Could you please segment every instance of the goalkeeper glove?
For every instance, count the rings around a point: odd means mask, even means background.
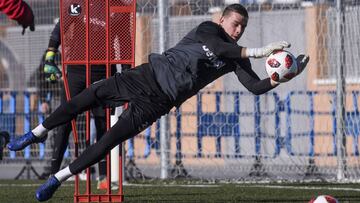
[[[50,82],[53,83],[57,82],[62,76],[62,74],[60,70],[55,63],[55,57],[56,53],[52,50],[48,50],[46,53],[45,57],[45,61],[44,65],[43,70],[45,74],[45,80]]]
[[[296,59],[297,64],[298,68],[298,71],[296,75],[299,75],[306,67],[306,66],[308,63],[310,59],[310,57],[306,55],[302,54],[300,54]]]
[[[246,49],[245,53],[246,57],[260,58],[268,56],[274,51],[277,50],[281,50],[285,48],[289,48],[291,45],[291,44],[285,41],[278,41],[280,42],[275,42],[271,43],[264,47],[260,48],[246,48]]]

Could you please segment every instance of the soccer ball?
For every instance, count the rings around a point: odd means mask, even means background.
[[[280,51],[273,52],[266,60],[266,69],[267,73],[271,79],[277,82],[286,82],[288,81],[297,75],[298,69],[296,61],[296,59],[293,54],[289,52],[284,50],[280,50]]]
[[[308,202],[311,203],[339,203],[338,200],[331,196],[327,195],[321,195],[315,198],[313,198]]]

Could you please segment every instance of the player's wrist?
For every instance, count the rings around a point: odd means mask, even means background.
[[[269,56],[275,49],[274,49],[267,47],[263,47],[259,48],[248,48],[247,51],[247,55],[252,58],[261,58]]]
[[[275,87],[279,85],[280,83],[280,82],[275,81],[270,78],[270,82],[271,86]]]
[[[263,48],[246,48],[245,53],[245,55],[249,58],[261,58],[267,56],[264,53]]]

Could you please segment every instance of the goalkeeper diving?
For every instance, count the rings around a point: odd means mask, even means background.
[[[259,58],[266,57],[274,51],[290,47],[290,43],[285,41],[275,42],[260,48],[251,48],[239,46],[237,42],[245,31],[249,17],[246,8],[239,4],[232,4],[225,8],[218,24],[210,21],[205,21],[192,30],[173,47],[160,54],[149,54],[149,62],[115,75],[109,78],[95,83],[67,102],[59,106],[43,123],[24,135],[13,140],[8,144],[8,148],[13,151],[21,150],[30,144],[40,142],[48,131],[73,119],[79,114],[92,108],[100,106],[113,108],[128,103],[128,108],[123,112],[114,126],[110,128],[100,140],[86,149],[83,153],[68,166],[58,172],[37,189],[36,198],[40,201],[45,201],[51,198],[60,185],[69,178],[101,160],[113,148],[126,140],[135,136],[163,115],[168,113],[174,107],[178,107],[186,100],[191,97],[208,84],[227,73],[234,72],[242,85],[253,94],[258,95],[266,93],[280,84],[270,78],[260,79],[253,70],[249,58]],[[301,55],[297,57],[299,75],[304,70],[309,60],[309,56]]]

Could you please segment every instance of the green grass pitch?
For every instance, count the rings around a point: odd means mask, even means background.
[[[200,202],[257,202],[266,203],[275,202],[286,203],[284,202],[295,203],[299,202],[306,203],[313,197],[322,194],[328,194],[334,196],[342,203],[355,203],[360,202],[360,184],[310,183],[294,184],[296,183],[270,184],[251,183],[227,184],[204,184],[169,181],[164,182],[163,181],[151,181],[132,183],[124,186],[125,202],[181,202],[185,203]],[[37,202],[34,195],[36,188],[45,181],[17,180],[0,180],[0,203],[26,203]],[[65,182],[62,186],[48,202],[54,203],[73,202],[74,182]],[[97,191],[94,186],[94,191]]]

